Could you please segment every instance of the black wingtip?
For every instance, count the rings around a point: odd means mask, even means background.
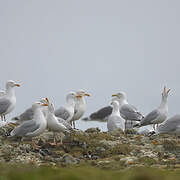
[[[149,138],[150,137],[156,134],[156,132],[154,131],[152,131],[148,133]]]
[[[140,127],[140,123],[138,123],[134,125],[133,128],[138,127]]]
[[[20,119],[18,117],[14,117],[14,118],[11,119],[17,121]]]
[[[90,118],[86,117],[81,120],[83,121],[88,121],[89,119]]]

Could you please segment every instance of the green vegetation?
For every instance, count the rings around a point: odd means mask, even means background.
[[[180,175],[180,171],[169,171],[160,170],[149,168],[148,169],[142,168],[138,168],[122,171],[103,170],[96,168],[87,167],[79,168],[59,168],[43,167],[37,168],[29,166],[16,167],[12,166],[2,166],[1,164],[0,169],[1,169],[0,174],[0,180],[52,180],[56,180],[60,179],[67,180],[85,180],[83,179],[90,180],[110,180],[108,179],[115,180],[160,180],[158,179],[164,180],[162,179],[169,180],[179,180]]]

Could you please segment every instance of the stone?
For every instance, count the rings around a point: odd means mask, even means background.
[[[96,128],[90,128],[85,131],[87,133],[99,133],[101,131],[98,127]]]
[[[78,162],[76,159],[69,154],[64,154],[62,158],[62,162],[66,163],[67,164],[77,164]]]

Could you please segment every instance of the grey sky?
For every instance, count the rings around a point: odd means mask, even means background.
[[[86,115],[109,103],[111,98],[111,94],[123,90],[128,94],[128,99],[130,103],[138,107],[143,113],[147,113],[160,104],[160,101],[162,88],[164,84],[173,89],[169,98],[169,116],[180,112],[180,86],[179,82],[180,54],[180,2],[176,0],[85,0],[0,0],[0,63],[1,67],[0,76],[0,88],[4,88],[5,80],[12,79],[21,83],[22,87],[16,89],[17,101],[16,109],[8,116],[11,117],[21,112],[35,101],[41,97],[47,96],[54,101],[56,107],[64,103],[65,94],[69,91],[84,88],[92,95],[91,98],[87,98],[87,110]],[[89,123],[87,124],[79,122],[78,127],[84,129],[91,126],[99,126],[99,123]],[[104,128],[106,125],[100,123],[100,128]]]

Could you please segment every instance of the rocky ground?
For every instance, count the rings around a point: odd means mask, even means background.
[[[53,142],[53,133],[47,131],[39,137],[34,138],[34,140],[39,147],[32,146],[31,141],[26,139],[20,142],[19,139],[8,137],[9,133],[13,128],[12,126],[6,126],[0,129],[0,163],[7,164],[22,164],[40,166],[52,166],[56,167],[79,166],[77,167],[90,166],[101,169],[122,170],[137,167],[149,167],[163,169],[180,169],[180,148],[179,139],[172,136],[166,135],[147,137],[149,136],[140,135],[134,130],[128,130],[125,135],[120,129],[112,132],[102,132],[97,128],[91,128],[86,130],[85,132],[81,131],[75,131],[70,134],[65,136],[62,144],[54,145],[50,143]]]

